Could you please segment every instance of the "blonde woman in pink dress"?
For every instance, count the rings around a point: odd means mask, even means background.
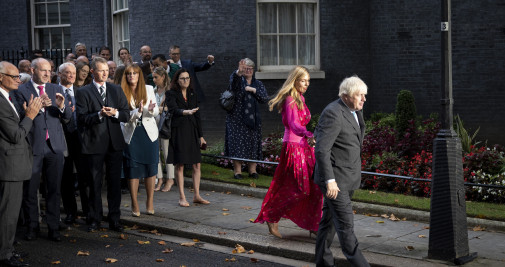
[[[313,181],[313,172],[315,163],[314,150],[314,140],[313,133],[305,129],[311,118],[310,112],[305,104],[304,94],[307,90],[310,82],[310,78],[307,68],[297,65],[290,73],[286,81],[273,99],[269,101],[269,110],[272,111],[275,106],[282,115],[282,121],[285,127],[280,161],[262,205],[261,211],[254,223],[260,223],[267,222],[270,233],[276,237],[283,238],[278,229],[278,221],[282,218],[289,219],[302,228],[308,230],[312,233],[317,232],[322,213],[323,196],[319,188]]]

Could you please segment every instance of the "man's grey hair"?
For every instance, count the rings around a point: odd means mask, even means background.
[[[367,95],[367,86],[358,76],[354,75],[355,76],[348,77],[344,79],[341,83],[339,87],[339,97],[342,97],[344,94],[351,97],[361,92],[362,92]]]
[[[74,48],[75,48],[76,51],[78,47],[81,46],[85,47],[86,49],[86,45],[83,43],[77,42],[79,43],[76,43]]]
[[[74,67],[75,70],[75,66],[74,64],[69,62],[64,62],[66,63],[62,63],[58,68],[58,72],[61,73],[67,68],[70,67]]]
[[[246,65],[254,68],[255,66],[255,65],[254,61],[248,58],[243,59],[245,60],[245,63]]]
[[[48,63],[50,62],[47,59],[43,58],[37,58],[35,59],[31,62],[31,66],[33,69],[37,69],[38,68],[38,64],[44,62],[44,61]]]
[[[101,57],[96,57],[92,60],[91,65],[91,69],[96,69],[97,62],[98,63],[102,63],[106,65],[108,65],[107,62],[107,60]]]

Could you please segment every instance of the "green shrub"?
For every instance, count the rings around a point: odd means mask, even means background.
[[[480,129],[480,126],[471,136],[468,132],[464,127],[464,126],[463,122],[459,116],[460,115],[456,115],[454,119],[454,128],[459,137],[461,141],[462,147],[463,152],[467,153],[471,153],[472,147],[480,143],[480,140],[479,142],[475,142],[475,138],[478,133]]]
[[[395,114],[396,116],[395,124],[395,128],[398,134],[396,139],[401,139],[406,131],[410,126],[409,121],[416,121],[416,117],[417,117],[415,101],[414,97],[411,91],[407,90],[402,90],[398,93],[397,98],[396,110]]]
[[[318,114],[315,114],[311,115],[311,119],[309,123],[308,123],[306,127],[308,131],[314,133],[316,127],[318,123],[320,116],[319,112]]]

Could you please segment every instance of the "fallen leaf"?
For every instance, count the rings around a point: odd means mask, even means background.
[[[389,218],[391,221],[400,221],[399,217],[398,219],[394,214],[391,214]]]
[[[73,239],[69,240],[69,242],[74,243],[76,243],[76,239]]]
[[[419,238],[426,238],[426,235],[418,235]]]
[[[101,238],[108,238],[110,236],[106,235],[101,235]]]
[[[228,211],[230,210],[226,208],[222,208],[222,211]]]
[[[386,214],[382,214],[381,217],[384,218],[388,218],[390,217]]]
[[[232,193],[229,191],[227,191],[226,194],[229,195]]]
[[[77,256],[89,256],[90,254],[90,252],[88,251],[78,251]]]
[[[61,261],[52,261],[51,263],[52,265],[56,265],[61,264]]]
[[[138,244],[143,244],[141,245],[146,244],[150,244],[150,241],[146,241],[138,240],[137,241]]]
[[[213,174],[211,175],[217,175],[215,176],[219,175],[219,173],[215,171],[210,172]]]
[[[415,250],[414,249],[414,247],[412,246],[406,246],[405,249],[409,251]]]
[[[471,229],[474,231],[484,231],[487,229],[484,227],[482,227],[479,225],[476,226]]]
[[[111,246],[109,245],[104,246],[107,248],[108,248]]]
[[[164,253],[171,253],[174,251],[172,249],[168,248],[166,248],[166,249],[161,252]]]
[[[226,262],[234,262],[237,260],[233,257],[230,259],[226,258],[225,261]]]
[[[199,239],[193,239],[193,242],[200,242]]]
[[[188,191],[190,192],[194,192],[194,189],[192,188]]]
[[[252,224],[255,220],[256,219],[249,219],[249,220]]]
[[[118,261],[117,259],[111,258],[106,258],[105,261],[107,263],[114,263]]]
[[[164,262],[164,259],[156,259],[156,262]]]
[[[376,194],[376,191],[369,191],[369,194]]]
[[[123,240],[126,240],[128,236],[125,234],[120,234],[119,238]]]
[[[125,204],[124,207],[129,207],[129,204]]]
[[[182,243],[179,245],[188,247],[195,246],[195,242],[184,242],[186,243]]]
[[[430,229],[430,227],[428,226],[424,226],[423,229]]]
[[[159,241],[158,244],[161,245],[166,245],[166,242],[164,241]]]
[[[131,229],[132,230],[140,229],[139,228],[136,224],[132,226]]]
[[[353,210],[353,214],[357,214],[356,210]]]
[[[384,221],[376,221],[376,223],[384,223]]]
[[[250,258],[250,261],[253,263],[257,263],[259,260],[256,258]]]
[[[256,186],[255,182],[251,182],[250,185],[251,187],[256,188]]]
[[[151,231],[148,232],[152,234],[156,234],[159,232],[155,229]]]
[[[225,235],[227,233],[225,232],[218,232],[219,235]]]
[[[254,250],[250,250],[246,253],[249,254],[254,254]]]
[[[236,244],[235,249],[236,247],[237,253],[243,253],[245,252],[245,248],[241,245],[240,244]]]
[[[394,202],[397,203],[400,201],[397,199],[395,199]]]
[[[221,214],[224,216],[230,215],[230,213],[225,213],[227,212]]]
[[[407,218],[405,217],[400,220],[404,221],[407,221]]]
[[[249,210],[253,208],[248,206],[247,206],[243,206],[239,208],[241,208],[247,210]]]

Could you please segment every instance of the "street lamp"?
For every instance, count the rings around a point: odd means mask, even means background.
[[[462,151],[461,142],[453,128],[452,68],[451,26],[451,0],[442,0],[441,40],[442,56],[442,85],[441,89],[443,97],[441,101],[442,107],[442,127],[434,141],[433,156],[433,176],[431,192],[430,225],[428,258],[454,262],[456,264],[463,264],[477,258],[477,253],[469,253],[465,195],[462,160]]]

